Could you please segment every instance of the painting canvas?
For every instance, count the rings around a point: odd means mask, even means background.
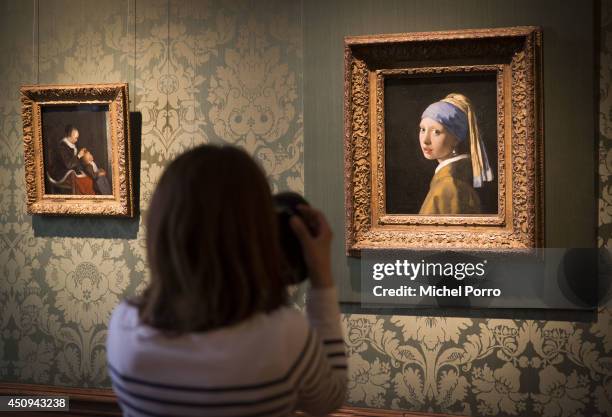
[[[387,213],[396,214],[433,214],[431,205],[423,206],[431,188],[432,194],[429,200],[444,198],[450,201],[443,201],[436,206],[436,214],[498,214],[497,160],[496,73],[470,73],[442,76],[391,77],[385,78],[385,133],[386,205]],[[492,181],[485,181],[478,187],[474,187],[472,178],[461,178],[461,175],[451,177],[446,171],[454,172],[459,164],[467,165],[466,171],[471,174],[469,138],[458,139],[442,122],[435,126],[430,117],[423,118],[424,111],[433,104],[441,101],[449,95],[463,95],[471,104],[492,174]],[[448,183],[460,183],[452,189],[443,189],[436,194],[436,188],[429,187],[436,173],[439,177],[441,169],[436,170],[442,161],[447,161],[447,169],[442,172]],[[452,147],[442,145],[442,149],[433,149],[443,134],[445,139],[452,134],[451,141],[455,142]],[[454,205],[452,199],[458,201]]]
[[[134,211],[133,202],[129,121],[127,84],[85,84],[87,85],[25,86],[21,88],[28,212],[32,214],[77,215],[132,216]]]
[[[112,155],[110,135],[110,118],[108,105],[62,105],[43,107],[42,112],[43,163],[45,171],[45,194],[112,195],[112,175],[110,155]]]

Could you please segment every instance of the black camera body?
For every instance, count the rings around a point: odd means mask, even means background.
[[[278,227],[281,249],[285,258],[285,274],[289,285],[299,284],[308,278],[308,269],[304,260],[301,244],[299,240],[292,229],[289,221],[292,216],[296,215],[303,218],[297,207],[299,205],[310,205],[301,195],[294,192],[281,192],[273,196],[273,199],[278,221]]]

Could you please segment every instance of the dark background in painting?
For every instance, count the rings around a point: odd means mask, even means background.
[[[484,141],[491,166],[495,176],[494,181],[476,190],[480,196],[483,214],[496,214],[498,210],[497,194],[498,190],[497,150],[496,73],[479,73],[458,75],[385,77],[385,154],[386,176],[386,212],[396,214],[417,214],[429,189],[429,184],[438,162],[425,159],[419,146],[418,129],[422,113],[429,104],[442,99],[449,93],[462,93],[470,99],[474,107],[481,135]]]
[[[112,185],[112,172],[108,152],[108,142],[109,138],[106,125],[106,119],[108,111],[108,105],[63,105],[59,106],[43,106],[42,111],[42,124],[43,154],[45,169],[50,158],[57,148],[58,144],[65,136],[65,126],[71,124],[79,130],[79,138],[76,144],[77,149],[86,148],[91,152],[98,168],[106,170],[108,178]],[[48,180],[45,174],[45,189],[49,190]]]

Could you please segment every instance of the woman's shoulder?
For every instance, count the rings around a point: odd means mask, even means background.
[[[276,357],[280,364],[289,358],[293,358],[303,347],[308,337],[310,326],[305,316],[299,311],[289,306],[282,306],[268,313],[258,313],[240,323],[200,334],[194,337],[210,346],[216,346],[220,349],[224,346],[241,346],[235,350],[235,357],[246,357],[263,345],[267,346],[268,358]]]
[[[126,332],[132,332],[137,329],[141,330],[145,330],[149,332],[154,332],[154,329],[147,326],[143,326],[140,320],[138,308],[136,304],[128,300],[122,300],[114,309],[111,314],[108,327],[110,334],[120,334]]]
[[[113,310],[111,314],[110,320],[110,324],[118,322],[124,324],[134,324],[134,317],[138,317],[138,309],[133,303],[128,300],[122,300]]]
[[[280,337],[299,337],[305,338],[309,330],[309,324],[304,314],[293,307],[289,306],[283,306],[268,314],[266,316],[269,321],[269,325],[278,329],[278,333]]]
[[[447,175],[439,178],[434,182],[432,182],[430,191],[432,190],[436,192],[456,192],[468,185],[465,180],[451,175]]]
[[[290,306],[282,306],[268,313],[257,313],[242,322],[208,331],[189,333],[190,337],[213,339],[231,337],[236,334],[256,333],[261,332],[269,337],[283,337],[300,339],[300,334],[304,337],[308,333],[309,325],[307,320],[303,313]],[[116,306],[111,315],[109,325],[109,332],[119,333],[135,331],[142,335],[161,335],[162,331],[141,322],[137,305],[129,300],[124,300]]]
[[[441,187],[463,188],[467,187],[472,188],[472,171],[471,160],[468,158],[464,158],[453,162],[444,167],[434,176],[435,179],[434,184]]]

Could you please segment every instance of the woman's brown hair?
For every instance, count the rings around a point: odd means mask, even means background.
[[[146,324],[178,334],[188,332],[209,330],[237,323],[258,312],[269,312],[287,303],[287,290],[281,272],[281,255],[275,214],[270,189],[262,170],[248,154],[237,148],[229,146],[202,145],[181,155],[168,166],[161,178],[152,198],[147,217],[147,254],[151,272],[151,282],[137,303],[141,320]]]

